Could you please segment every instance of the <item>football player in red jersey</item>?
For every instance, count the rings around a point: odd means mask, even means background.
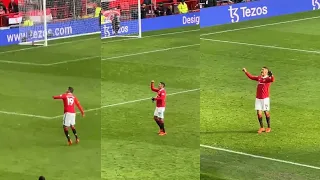
[[[258,131],[259,134],[263,132],[267,132],[267,133],[271,132],[270,121],[270,100],[269,96],[270,94],[269,90],[271,83],[275,81],[275,78],[270,70],[266,67],[262,67],[260,76],[254,76],[249,73],[246,69],[247,68],[243,68],[243,70],[249,79],[254,80],[258,82],[256,96],[255,106],[255,110],[257,110],[257,114],[260,125],[260,127]],[[268,126],[267,129],[264,128],[262,120],[262,112],[264,112]]]
[[[161,136],[167,135],[164,127],[164,115],[166,103],[166,95],[165,84],[164,82],[160,82],[157,89],[154,86],[154,80],[152,80],[151,83],[151,89],[153,92],[157,92],[157,96],[152,98],[152,102],[156,101],[156,108],[154,112],[154,119],[156,123],[157,123],[160,129],[161,130],[157,133]]]
[[[73,95],[74,90],[72,87],[68,87],[68,89],[66,93],[57,96],[53,96],[53,99],[62,99],[64,105],[64,109],[63,126],[64,132],[67,138],[69,146],[70,145],[72,145],[72,141],[70,138],[68,130],[68,127],[72,127],[71,128],[76,139],[76,143],[79,143],[79,139],[75,128],[75,120],[76,116],[75,105],[77,106],[80,111],[82,115],[83,118],[84,116],[84,111],[80,104],[80,103],[77,98]]]

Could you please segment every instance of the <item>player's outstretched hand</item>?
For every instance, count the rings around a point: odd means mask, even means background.
[[[242,70],[243,72],[247,72],[246,68],[243,68]]]
[[[273,75],[272,71],[268,71],[268,76],[271,77]]]
[[[153,103],[155,100],[155,98],[153,97],[151,99]]]
[[[82,114],[82,117],[85,117],[85,114]]]

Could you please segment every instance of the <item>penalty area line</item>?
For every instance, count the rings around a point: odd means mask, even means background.
[[[200,148],[201,147],[209,149],[213,149],[214,150],[226,152],[241,155],[251,157],[259,159],[262,159],[272,161],[283,163],[297,166],[309,168],[314,169],[320,170],[320,167],[309,165],[298,163],[293,162],[289,161],[283,160],[272,158],[256,155],[246,153],[237,151],[230,150],[228,149],[220,148],[212,146],[200,144]]]

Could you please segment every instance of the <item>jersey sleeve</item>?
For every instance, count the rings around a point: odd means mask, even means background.
[[[160,90],[154,87],[154,83],[152,82],[151,82],[151,90],[155,92],[158,92]]]
[[[76,97],[74,98],[75,102],[75,103],[77,107],[83,116],[84,112],[84,111],[80,103]]]
[[[250,72],[245,72],[246,76],[250,79],[253,80],[258,81],[258,76],[254,76],[249,73]]]
[[[53,96],[53,99],[64,99],[65,98],[65,94],[60,94],[62,95]]]

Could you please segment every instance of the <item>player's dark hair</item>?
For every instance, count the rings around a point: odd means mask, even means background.
[[[45,177],[44,176],[40,176],[39,179],[40,180],[45,180]]]
[[[68,87],[68,91],[72,93],[74,92],[74,91],[73,87]]]
[[[165,83],[164,82],[160,82],[161,85],[162,83],[163,87],[165,87]]]
[[[265,66],[263,67],[261,67],[268,70],[269,72],[269,68]]]

